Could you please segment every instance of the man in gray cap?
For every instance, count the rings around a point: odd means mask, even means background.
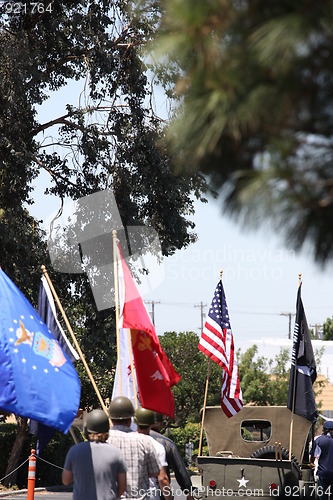
[[[317,494],[319,500],[332,500],[333,496],[333,425],[333,421],[328,420],[323,423],[323,434],[316,439],[315,444],[315,457],[318,461],[317,476],[318,474]]]
[[[131,401],[127,397],[119,396],[112,400],[109,409],[109,414],[111,418],[112,424],[109,434],[108,442],[121,450],[125,460],[127,468],[127,486],[122,498],[131,499],[140,499],[146,496],[149,489],[149,478],[158,476],[162,466],[159,461],[153,445],[147,437],[134,431],[131,427],[132,418],[135,412]]]

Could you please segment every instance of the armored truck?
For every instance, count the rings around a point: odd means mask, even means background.
[[[205,408],[204,429],[207,440],[209,456],[197,456],[198,476],[192,476],[192,482],[203,500],[219,497],[258,497],[264,499],[301,497],[305,499],[316,499],[316,488],[313,467],[308,457],[309,433],[312,423],[297,415],[293,415],[293,423],[291,427],[292,414],[287,407],[278,406],[246,406],[237,414],[229,419],[219,406]]]

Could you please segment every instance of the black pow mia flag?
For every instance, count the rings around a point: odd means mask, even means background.
[[[298,290],[296,306],[296,317],[294,331],[292,354],[290,377],[288,399],[287,407],[294,413],[303,417],[314,423],[317,419],[318,415],[313,388],[313,384],[317,376],[315,360],[307,322],[301,297],[301,284]]]

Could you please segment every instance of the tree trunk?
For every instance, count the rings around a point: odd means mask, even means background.
[[[18,429],[16,438],[13,447],[9,460],[6,472],[6,477],[9,473],[10,475],[3,480],[3,485],[9,488],[10,487],[16,484],[17,474],[18,471],[16,470],[19,465],[22,450],[24,442],[26,437],[27,419],[18,417]],[[15,471],[11,475],[11,471]]]

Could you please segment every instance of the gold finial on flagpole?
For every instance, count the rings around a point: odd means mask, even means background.
[[[301,285],[301,281],[302,275],[300,272],[298,276],[299,278],[299,287]]]
[[[222,279],[223,271],[223,269],[220,269],[220,281]]]

